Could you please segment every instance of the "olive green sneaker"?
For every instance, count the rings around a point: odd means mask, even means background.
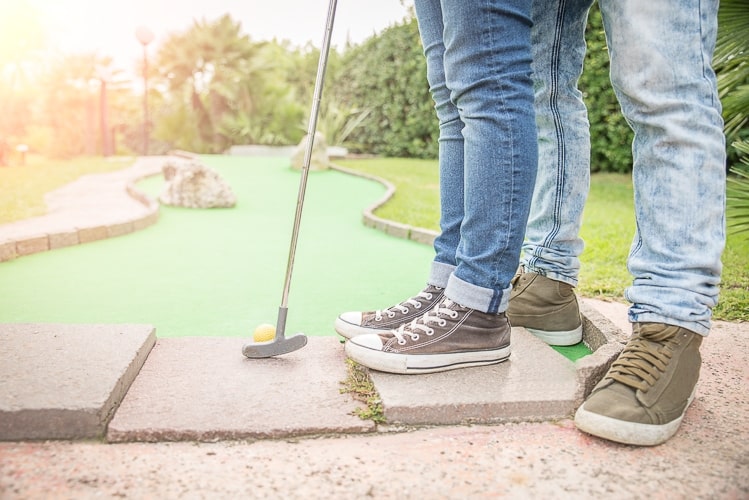
[[[685,328],[658,323],[635,323],[632,337],[602,380],[593,390],[590,396],[576,412],[575,424],[581,431],[619,443],[645,446],[657,445],[666,441],[676,433],[687,409],[693,399],[701,365],[700,346],[703,337]]]
[[[579,343],[582,339],[582,324],[578,301],[573,288],[570,284],[548,278],[537,273],[525,271],[521,268],[512,280],[512,289],[508,308],[506,312],[512,326],[525,327],[528,331],[548,344],[555,346],[567,346]]]
[[[333,324],[337,333],[348,339],[362,334],[387,332],[413,320],[421,316],[428,310],[434,307],[443,298],[444,288],[428,285],[424,289],[414,296],[407,299],[400,303],[385,309],[365,312],[354,311],[341,313]]]

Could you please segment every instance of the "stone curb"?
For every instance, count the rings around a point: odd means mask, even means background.
[[[33,253],[125,234],[152,225],[158,218],[158,204],[136,188],[135,183],[142,178],[160,173],[164,158],[159,158],[158,164],[154,161],[149,168],[144,168],[143,160],[157,160],[153,158],[142,159],[126,171],[124,184],[118,180],[114,185],[126,192],[129,197],[147,208],[147,215],[126,220],[118,220],[102,224],[77,225],[74,229],[60,229],[0,243],[0,261]],[[594,353],[574,362],[576,386],[574,398],[575,406],[579,405],[590,392],[622,350],[628,335],[592,307],[581,301],[581,312],[583,316],[583,340]],[[385,195],[363,211],[363,224],[393,236],[425,244],[432,244],[437,232],[387,220],[374,215],[375,210],[392,198],[396,188],[389,182],[376,176],[333,165],[333,169],[349,175],[354,175],[381,183],[386,189]],[[195,158],[199,156],[189,152],[176,150],[169,152],[170,156],[185,158]],[[111,174],[123,175],[121,170]],[[2,227],[0,227],[0,242],[2,239]]]
[[[138,375],[156,341],[155,327],[142,324],[95,324],[14,323],[0,325],[0,358],[14,360],[13,363],[0,364],[0,441],[51,439],[99,439],[104,437],[109,423],[131,385]]]
[[[115,180],[107,185],[113,196],[123,193],[130,199],[142,205],[142,209],[124,216],[120,213],[107,217],[100,216],[107,210],[101,210],[91,217],[87,217],[90,207],[73,203],[63,204],[44,215],[0,226],[0,262],[8,261],[20,257],[36,253],[123,235],[145,228],[156,223],[159,216],[159,203],[137,189],[134,185],[142,179],[160,172],[164,157],[138,158],[130,168],[106,173],[83,176],[74,182],[86,183],[111,177]],[[70,183],[48,194],[45,198],[54,197],[56,193],[73,183]],[[116,199],[112,205],[117,206]]]
[[[377,201],[364,210],[363,215],[363,221],[364,225],[381,231],[396,237],[414,241],[423,244],[432,245],[436,237],[439,233],[435,231],[406,224],[399,223],[376,216],[373,212],[388,202],[395,192],[395,186],[386,180],[376,176],[345,168],[331,163],[331,169],[347,174],[375,181],[386,187],[386,193]]]

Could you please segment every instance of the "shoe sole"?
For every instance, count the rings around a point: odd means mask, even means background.
[[[583,333],[582,325],[572,330],[566,331],[546,331],[525,327],[529,332],[547,344],[553,346],[569,346],[577,344],[582,341]]]
[[[404,354],[385,352],[364,347],[352,342],[345,342],[345,352],[349,358],[368,368],[379,371],[397,374],[422,374],[440,372],[463,368],[497,364],[508,359],[511,351],[510,346],[498,349],[445,354],[430,354],[426,355]]]
[[[337,333],[346,339],[350,339],[356,336],[366,334],[376,334],[388,332],[391,329],[377,329],[364,327],[347,322],[338,317],[334,323],[334,328]]]
[[[577,428],[582,431],[597,437],[624,444],[640,446],[655,446],[663,443],[672,437],[678,430],[685,414],[693,400],[695,391],[693,391],[681,416],[670,422],[661,425],[640,423],[624,421],[585,410],[582,404],[575,413],[574,422]]]

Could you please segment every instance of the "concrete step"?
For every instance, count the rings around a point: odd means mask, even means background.
[[[55,324],[0,324],[0,440],[101,438],[114,411],[138,373],[155,341],[154,328],[148,325],[77,325]]]
[[[14,360],[0,365],[0,440],[103,437],[112,442],[283,438],[327,434],[367,433],[380,428],[370,420],[362,420],[353,413],[364,405],[340,390],[349,373],[339,337],[310,337],[306,348],[275,358],[252,360],[244,357],[240,350],[246,339],[218,337],[171,338],[155,340],[153,327],[141,325],[0,325],[2,360]],[[416,376],[402,376],[370,371],[370,377],[381,399],[386,426],[409,426],[554,420],[569,417],[619,352],[627,335],[597,310],[604,310],[623,326],[622,307],[583,303],[585,340],[596,352],[573,363],[519,327],[513,330],[513,352],[509,360],[498,365]]]
[[[473,423],[490,423],[508,421],[537,421],[564,418],[572,413],[579,398],[577,374],[573,363],[522,328],[512,328],[512,354],[508,360],[496,365],[413,376],[399,375],[370,371],[370,375],[382,400],[386,421],[391,424],[426,425]]]
[[[133,441],[153,441],[282,438],[306,435],[358,433],[375,431],[374,422],[352,415],[360,405],[350,395],[341,393],[341,383],[348,375],[342,347],[338,339],[333,337],[310,337],[307,346],[302,349],[279,357],[263,359],[250,359],[243,357],[241,349],[246,339],[213,337],[159,339],[151,354],[109,426],[107,437],[110,442]]]

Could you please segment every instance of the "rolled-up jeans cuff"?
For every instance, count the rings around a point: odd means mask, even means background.
[[[431,266],[428,284],[434,286],[442,288],[446,288],[450,277],[456,268],[455,266],[435,261],[433,261]]]
[[[503,290],[501,299],[496,310],[490,310],[495,294],[492,289],[480,287],[462,280],[453,274],[449,278],[447,286],[445,290],[445,296],[451,300],[465,307],[478,310],[487,313],[496,313],[503,312],[507,309],[511,286]]]

